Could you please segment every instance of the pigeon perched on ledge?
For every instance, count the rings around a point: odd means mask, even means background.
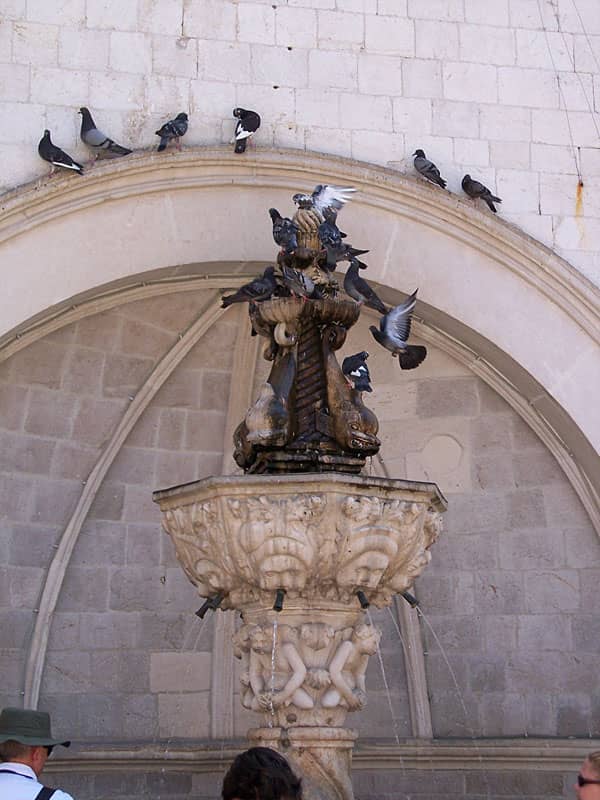
[[[115,157],[124,156],[129,154],[133,151],[121,146],[96,127],[95,123],[89,110],[85,107],[81,107],[78,113],[82,114],[82,120],[80,134],[82,141],[94,151],[96,152],[96,158],[102,155],[106,157]]]
[[[346,293],[360,304],[363,304],[383,314],[387,312],[387,308],[372,288],[359,274],[359,269],[366,269],[367,265],[353,257],[347,270],[344,279],[344,289]]]
[[[467,195],[473,199],[482,199],[488,206],[493,213],[498,213],[494,203],[500,203],[503,201],[498,197],[493,195],[489,189],[483,184],[476,180],[472,179],[470,175],[466,174],[463,178],[461,184],[463,190]]]
[[[352,387],[358,391],[365,392],[363,391],[372,392],[372,387],[370,381],[370,376],[366,361],[370,354],[365,351],[361,352],[345,357],[342,363],[342,372]]]
[[[263,301],[271,298],[277,288],[277,283],[275,275],[275,267],[269,266],[264,271],[263,275],[254,279],[240,287],[234,294],[221,296],[222,302],[221,307],[226,308],[235,303],[242,302]]]
[[[54,173],[56,167],[58,167],[76,172],[81,175],[83,171],[82,165],[75,161],[66,153],[61,149],[52,143],[50,136],[50,131],[46,129],[43,136],[38,145],[38,152],[41,158],[52,165],[50,175]]]
[[[427,355],[427,351],[424,346],[412,345],[407,344],[410,333],[411,320],[416,301],[417,289],[416,291],[402,303],[392,309],[380,319],[379,330],[374,325],[369,328],[376,341],[391,352],[393,356],[398,356],[400,367],[404,369],[413,369],[420,365]]]
[[[180,138],[184,136],[188,128],[188,116],[185,112],[181,112],[175,118],[170,120],[161,126],[154,134],[160,137],[160,142],[157,151],[161,152],[165,150],[170,142],[174,141],[178,150],[181,150]]]
[[[440,172],[436,165],[426,158],[424,151],[421,149],[417,149],[413,154],[415,157],[413,163],[416,170],[424,177],[431,182],[436,184],[443,188],[446,188],[446,181],[441,177]]]
[[[236,107],[233,111],[233,116],[239,118],[235,130],[233,141],[235,144],[234,152],[239,154],[245,152],[248,140],[259,128],[261,124],[261,117],[254,111]]]

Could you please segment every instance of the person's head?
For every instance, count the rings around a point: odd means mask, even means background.
[[[4,708],[0,714],[0,761],[21,763],[31,767],[38,776],[41,772],[54,746],[58,744],[69,746],[71,741],[62,741],[52,738],[49,713],[34,710],[14,708]]]
[[[579,800],[600,800],[600,751],[595,751],[588,754],[581,767],[575,787],[576,795]]]
[[[237,756],[224,778],[222,790],[222,800],[302,800],[301,781],[293,772],[285,758],[276,751],[266,747],[253,747]]]

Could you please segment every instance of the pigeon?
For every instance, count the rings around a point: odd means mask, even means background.
[[[89,111],[86,107],[81,107],[78,113],[82,114],[82,121],[80,135],[83,142],[91,148],[96,151],[96,158],[102,153],[107,157],[113,157],[124,156],[129,154],[133,151],[117,144],[105,134],[97,128]]]
[[[413,154],[415,157],[413,162],[416,170],[428,180],[444,188],[446,187],[446,181],[441,176],[439,170],[435,164],[426,158],[424,151],[421,149],[417,149]]]
[[[50,136],[50,131],[46,129],[43,136],[38,145],[38,152],[41,158],[48,162],[52,165],[50,174],[54,173],[56,166],[74,171],[81,175],[83,171],[82,165],[75,161],[66,153],[61,149],[52,143]]]
[[[269,212],[273,225],[273,238],[275,242],[285,254],[292,254],[298,247],[297,237],[298,227],[291,219],[282,217],[276,208],[270,208]]]
[[[488,206],[492,212],[497,213],[497,210],[493,202],[500,203],[503,201],[498,197],[494,196],[488,188],[483,184],[476,180],[473,180],[469,174],[466,174],[463,178],[461,184],[463,191],[470,197],[474,199],[481,198]]]
[[[335,270],[338,255],[345,251],[342,240],[347,235],[338,229],[336,222],[337,218],[337,211],[330,207],[326,207],[323,211],[324,221],[319,225],[318,232],[319,239],[327,254],[327,267],[329,271]]]
[[[178,150],[181,150],[180,138],[184,136],[188,128],[188,115],[182,111],[175,118],[170,120],[161,126],[155,133],[161,139],[158,148],[158,152],[162,152],[166,149],[169,142],[174,141]]]
[[[221,307],[226,308],[235,303],[267,300],[273,295],[277,288],[277,283],[275,275],[275,267],[269,266],[264,271],[263,275],[254,279],[241,287],[233,294],[223,296]]]
[[[372,325],[369,328],[376,341],[391,352],[393,356],[398,356],[400,367],[404,369],[414,369],[426,358],[427,352],[425,346],[408,345],[407,341],[410,333],[411,318],[416,302],[417,289],[415,292],[402,303],[392,309],[380,319],[379,329]]]
[[[292,296],[297,296],[306,299],[311,297],[315,292],[316,287],[314,281],[304,272],[282,264],[281,267],[284,285],[291,292]]]
[[[346,293],[360,304],[364,304],[368,307],[372,308],[382,314],[386,313],[388,309],[368,283],[359,275],[359,269],[366,269],[367,265],[353,257],[344,278],[344,289]]]
[[[370,376],[366,361],[369,355],[365,350],[345,358],[342,363],[342,371],[349,383],[358,391],[365,392],[363,391],[372,392],[372,388],[370,382]]]
[[[314,209],[324,218],[324,209],[329,208],[336,212],[340,210],[347,201],[351,199],[352,195],[356,190],[354,187],[341,187],[330,185],[324,185],[318,184],[314,189],[311,195],[300,193],[293,195],[292,200],[299,208],[306,209]]]
[[[235,130],[234,139],[235,144],[234,153],[240,153],[245,152],[248,139],[257,131],[261,123],[261,117],[254,111],[241,108],[235,108],[232,115],[238,119]]]

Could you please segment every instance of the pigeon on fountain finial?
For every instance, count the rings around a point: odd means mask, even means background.
[[[372,387],[370,381],[370,376],[366,361],[370,355],[366,350],[361,352],[345,357],[342,363],[342,371],[348,382],[356,390],[362,392],[372,392]]]
[[[359,269],[366,269],[367,265],[363,262],[359,261],[356,257],[352,257],[344,278],[344,289],[346,293],[360,304],[363,304],[383,314],[387,312],[387,308],[372,288],[359,274]]]
[[[264,271],[263,275],[254,279],[240,287],[234,294],[222,296],[222,308],[226,308],[235,303],[259,301],[270,299],[277,289],[277,281],[275,275],[275,268],[269,265]]]

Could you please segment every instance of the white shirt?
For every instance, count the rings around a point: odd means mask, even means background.
[[[37,778],[34,771],[28,766],[22,763],[6,762],[0,762],[0,800],[34,800],[44,784],[40,783]],[[51,800],[74,800],[70,795],[60,790],[56,790],[52,796]],[[3,772],[3,770],[10,770],[10,773]]]

